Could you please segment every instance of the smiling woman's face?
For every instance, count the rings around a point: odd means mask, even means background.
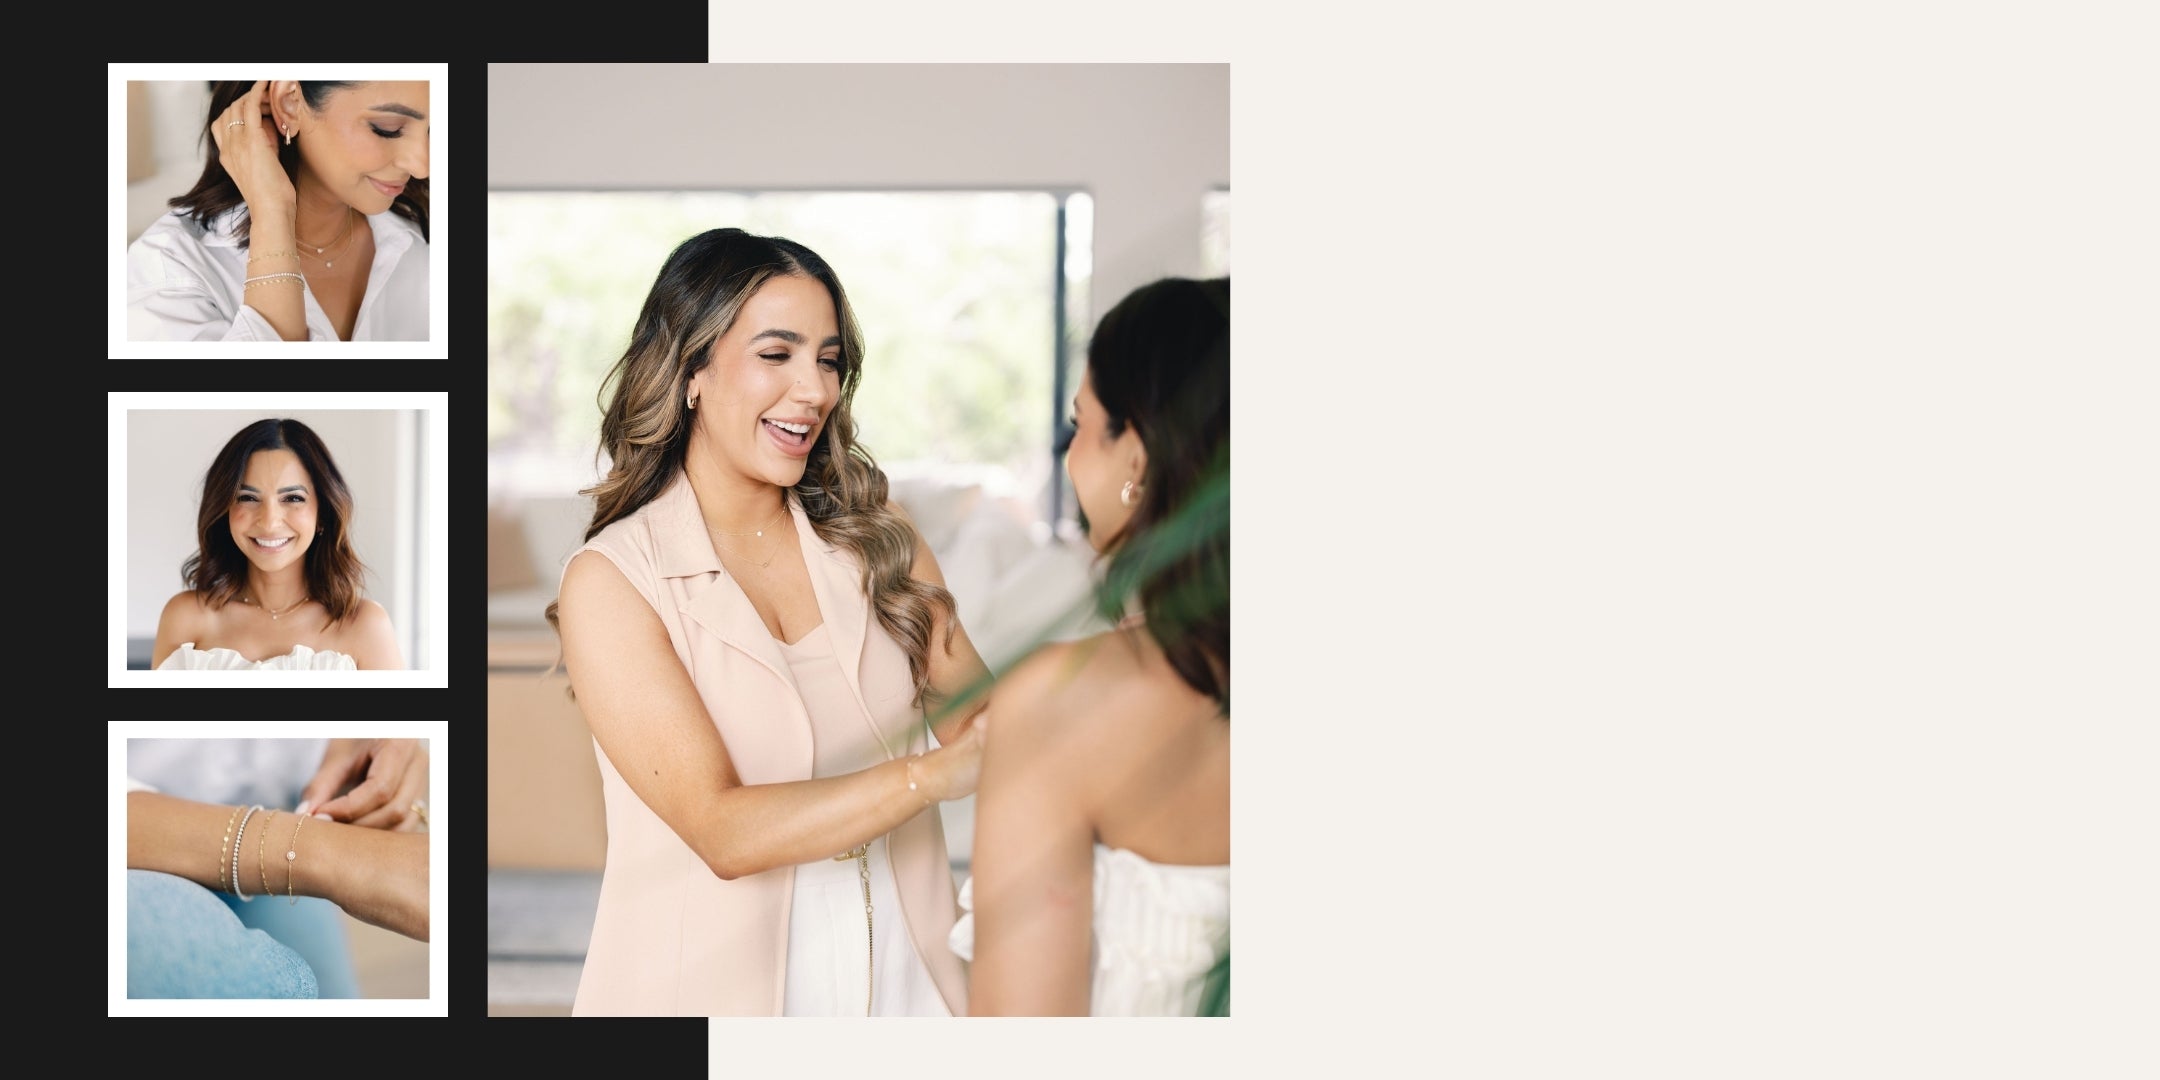
[[[410,180],[427,178],[429,167],[429,84],[424,81],[376,81],[358,83],[331,91],[320,110],[307,109],[296,85],[287,99],[288,109],[297,104],[295,141],[304,165],[324,187],[364,214],[385,212]]]
[[[302,560],[314,537],[317,524],[317,492],[298,456],[292,450],[272,449],[251,453],[237,489],[232,495],[229,511],[230,532],[235,543],[255,568],[266,573],[290,567]]]

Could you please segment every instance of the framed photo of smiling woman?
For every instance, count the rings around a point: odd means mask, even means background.
[[[150,685],[172,685],[174,671],[215,683],[320,685],[326,682],[441,686],[442,562],[446,546],[440,467],[444,395],[114,395],[112,463],[126,473],[112,486],[124,501],[108,515],[116,523],[112,555],[122,583],[115,591],[117,682],[141,677]]]

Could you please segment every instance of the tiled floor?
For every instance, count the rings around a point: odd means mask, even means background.
[[[489,1015],[569,1015],[599,893],[600,875],[594,872],[493,869],[488,876]]]

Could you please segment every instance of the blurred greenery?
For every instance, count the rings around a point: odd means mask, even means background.
[[[882,464],[957,463],[993,466],[1006,478],[999,493],[1032,499],[1050,477],[1057,196],[1042,192],[780,193],[672,192],[492,192],[490,198],[488,437],[491,465],[521,456],[575,471],[566,483],[548,483],[552,494],[590,484],[602,378],[624,349],[646,293],[672,247],[705,229],[728,226],[799,241],[822,255],[837,271],[865,335],[863,374],[854,409],[863,442]]]

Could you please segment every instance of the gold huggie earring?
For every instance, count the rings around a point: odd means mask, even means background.
[[[1136,481],[1128,480],[1123,486],[1120,493],[1120,501],[1123,506],[1130,507],[1136,503],[1139,490],[1139,486]]]
[[[692,396],[687,399],[687,408],[690,410],[694,410],[696,406],[696,396]]]
[[[293,136],[290,126],[287,126],[282,129],[285,135],[285,143],[288,147],[292,144]]]

